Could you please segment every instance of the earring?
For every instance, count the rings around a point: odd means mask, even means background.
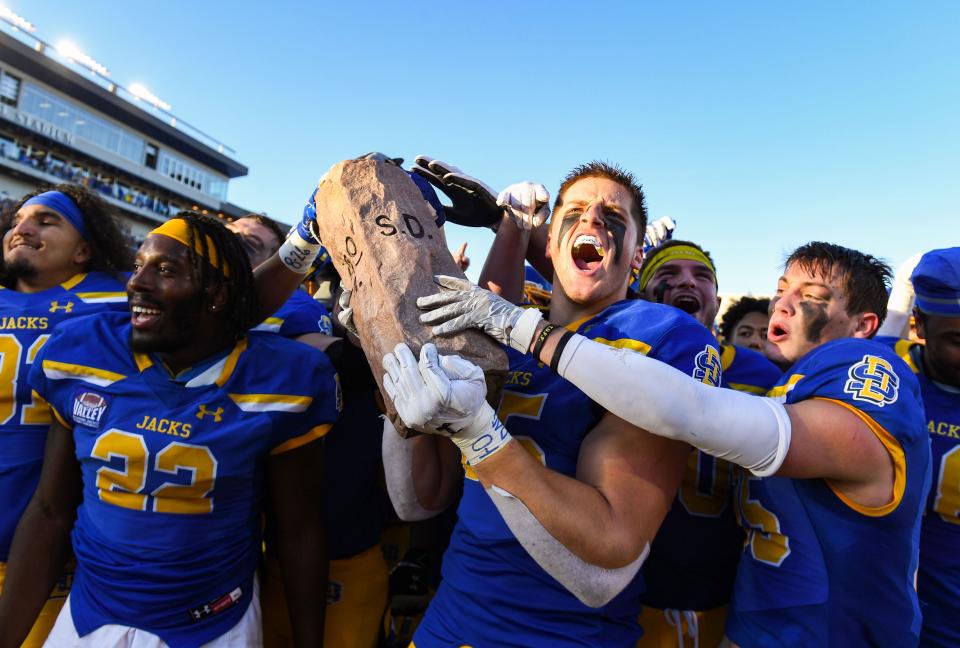
[[[211,305],[209,309],[211,312],[215,312],[217,310],[217,306],[215,305]]]

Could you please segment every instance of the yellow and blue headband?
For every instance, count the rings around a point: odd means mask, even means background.
[[[149,235],[159,234],[177,241],[186,247],[191,248],[190,242],[189,225],[184,218],[172,218],[150,232]],[[192,248],[197,255],[205,259],[210,266],[221,271],[225,278],[230,276],[229,268],[226,264],[220,265],[220,255],[210,236],[206,236],[206,254],[199,240],[195,240]]]
[[[89,231],[81,211],[74,201],[63,192],[52,190],[34,196],[25,201],[21,207],[33,205],[42,205],[51,209],[56,212],[69,222],[77,231],[84,240],[89,240]]]
[[[713,265],[705,253],[694,247],[682,244],[662,248],[647,259],[644,265],[639,284],[639,292],[643,291],[658,269],[666,263],[675,260],[688,260],[697,262],[707,267],[714,276],[714,281],[716,285],[716,272]]]

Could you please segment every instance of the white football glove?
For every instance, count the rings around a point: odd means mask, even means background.
[[[355,336],[360,337],[353,322],[353,310],[350,304],[352,294],[352,290],[344,289],[339,297],[338,302],[340,308],[337,314],[337,318],[340,324],[350,333]]]
[[[650,249],[657,246],[666,241],[672,239],[674,231],[676,227],[676,223],[669,215],[658,219],[648,224],[645,231],[644,244],[643,248],[645,252]]]
[[[436,275],[434,280],[444,291],[417,299],[417,307],[430,311],[419,316],[423,324],[433,325],[432,334],[440,336],[454,333],[470,328],[477,328],[501,343],[508,345],[522,353],[528,353],[538,322],[543,318],[539,310],[534,308],[522,308],[511,303],[490,291],[482,289],[466,280],[444,275]]]
[[[497,204],[504,208],[510,217],[512,222],[521,230],[531,230],[544,224],[550,216],[550,194],[543,184],[533,183],[526,181],[512,184],[499,193],[497,200]]]
[[[406,343],[400,343],[382,359],[384,368],[383,385],[404,424],[422,432],[450,437],[459,448],[471,465],[475,465],[504,446],[511,438],[486,400],[486,386],[482,369],[458,356],[439,356],[434,345],[427,343],[422,347],[418,363]]]

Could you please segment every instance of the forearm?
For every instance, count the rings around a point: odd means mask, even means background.
[[[459,465],[460,454],[448,440],[430,435],[421,435],[405,439],[396,432],[389,420],[385,420],[382,445],[383,462],[388,493],[395,511],[401,520],[412,521],[427,519],[440,513],[450,505],[458,489],[462,474]]]
[[[670,503],[666,499],[645,512],[646,528],[639,530],[623,521],[600,490],[594,486],[549,469],[537,461],[515,440],[472,468],[486,489],[493,487],[504,491],[521,502],[550,535],[577,557],[589,564],[606,569],[616,569],[629,564],[638,558],[655,533]]]
[[[254,276],[260,308],[261,317],[266,318],[275,312],[287,301],[303,280],[304,274],[293,270],[281,261],[278,253],[261,264],[254,270]]]
[[[661,436],[685,442],[710,454],[747,468],[759,475],[774,474],[785,458],[790,444],[790,418],[781,403],[732,390],[710,387],[666,364],[629,350],[610,347],[574,334],[554,362],[559,373],[608,411],[636,426]],[[548,364],[554,359],[562,333],[553,331],[540,354],[540,360]]]
[[[319,646],[323,645],[328,567],[325,538],[319,512],[306,515],[294,529],[278,528],[276,547],[280,561],[285,593],[295,646],[299,648]]]
[[[60,517],[43,508],[35,496],[21,517],[8,558],[6,576],[0,601],[0,646],[17,647],[27,635],[57,580],[62,575],[64,566],[70,554],[70,533],[74,520],[73,516]]]
[[[488,254],[477,285],[492,291],[512,303],[520,303],[523,297],[524,279],[524,260],[527,255],[532,233],[528,230],[522,230],[515,225],[509,216],[504,214],[493,244]]]

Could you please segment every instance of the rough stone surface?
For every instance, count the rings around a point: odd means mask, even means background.
[[[455,336],[433,339],[428,327],[420,323],[416,298],[437,292],[438,288],[431,278],[437,274],[465,277],[449,252],[442,227],[437,227],[435,214],[405,171],[391,164],[369,160],[348,160],[335,165],[320,184],[316,196],[316,208],[321,237],[346,288],[352,289],[351,306],[363,350],[381,389],[383,375],[382,356],[404,340],[416,356],[425,342],[434,342],[441,354],[457,354],[480,366],[485,371],[490,405],[497,407],[507,370],[507,356],[499,345],[478,331],[467,331]],[[384,398],[388,415],[401,435],[406,436],[411,432],[403,426],[389,398]]]

